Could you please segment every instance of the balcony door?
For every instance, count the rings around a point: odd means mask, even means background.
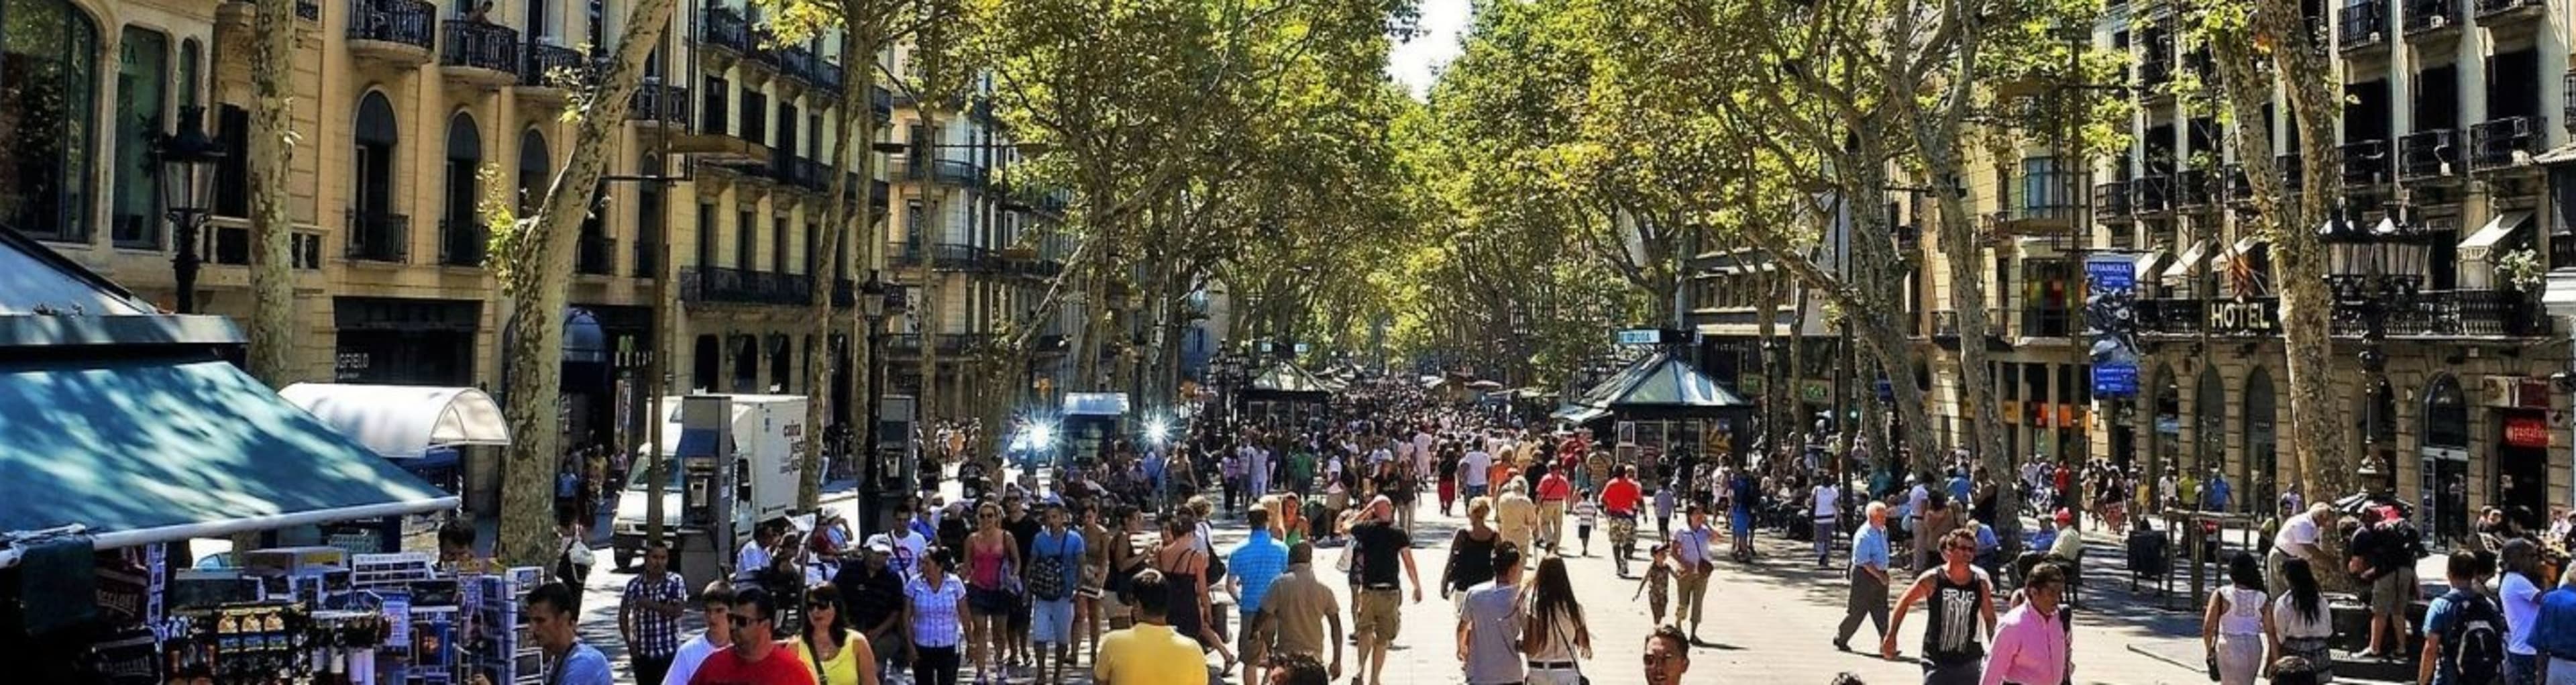
[[[354,138],[352,205],[356,225],[351,227],[353,236],[373,255],[392,248],[384,242],[393,239],[390,216],[394,215],[395,155],[399,136],[394,110],[382,92],[371,91],[363,97],[358,110]]]
[[[469,266],[482,264],[483,243],[477,208],[481,193],[478,176],[482,161],[482,145],[476,123],[469,113],[459,111],[451,120],[448,132],[445,168],[445,193],[442,203],[442,264]]]

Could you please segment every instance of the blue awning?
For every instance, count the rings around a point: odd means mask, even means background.
[[[11,495],[0,498],[0,531],[35,531],[75,525],[84,527],[102,549],[327,522],[435,512],[455,507],[457,499],[378,456],[354,439],[332,429],[233,366],[222,362],[127,359],[0,363],[0,458],[0,480]],[[14,562],[15,553],[0,554],[0,567]]]

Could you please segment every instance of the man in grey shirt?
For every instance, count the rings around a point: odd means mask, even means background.
[[[1460,604],[1457,632],[1457,656],[1463,663],[1468,685],[1497,685],[1522,683],[1526,677],[1520,645],[1521,630],[1525,622],[1524,603],[1519,593],[1521,552],[1515,544],[1502,541],[1493,551],[1493,561],[1497,574],[1494,580],[1470,588]]]

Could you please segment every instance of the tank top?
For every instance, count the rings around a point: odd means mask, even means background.
[[[1000,546],[987,547],[980,545],[970,548],[970,559],[971,565],[970,584],[976,587],[994,589],[1002,587],[1003,566],[1006,558],[1007,549]]]
[[[1452,590],[1462,592],[1476,585],[1493,580],[1496,573],[1493,563],[1493,550],[1501,539],[1499,532],[1480,541],[1471,530],[1459,531],[1452,553],[1453,562],[1449,570],[1449,583]]]
[[[1932,623],[1925,628],[1922,651],[1926,659],[1938,664],[1955,664],[1974,661],[1983,657],[1981,618],[1981,610],[1990,600],[1986,593],[1985,572],[1972,567],[1969,579],[1966,583],[1954,582],[1944,568],[1934,574],[1934,585],[1928,597],[1927,614]]]

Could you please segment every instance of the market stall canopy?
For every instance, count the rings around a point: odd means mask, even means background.
[[[1247,398],[1257,400],[1295,400],[1322,401],[1340,389],[1334,385],[1322,380],[1293,363],[1283,362],[1273,366],[1254,379],[1246,394]]]
[[[347,384],[299,383],[284,388],[278,394],[330,426],[353,437],[379,455],[390,458],[421,458],[436,446],[507,445],[512,440],[500,409],[487,394],[475,388]]]
[[[1740,412],[1755,406],[1693,367],[1681,358],[1657,353],[1629,366],[1592,389],[1574,404],[1619,415],[1658,415],[1665,418],[1674,415],[1716,415],[1720,412]]]
[[[102,550],[327,522],[427,513],[455,508],[458,499],[408,473],[284,399],[228,362],[125,357],[105,360],[0,361],[0,427],[0,478],[14,495],[0,499],[0,531],[35,531],[77,526]],[[22,550],[0,550],[0,567],[15,565]]]
[[[1465,387],[1475,390],[1486,391],[1502,390],[1505,385],[1497,381],[1489,380],[1478,380],[1468,383]]]

